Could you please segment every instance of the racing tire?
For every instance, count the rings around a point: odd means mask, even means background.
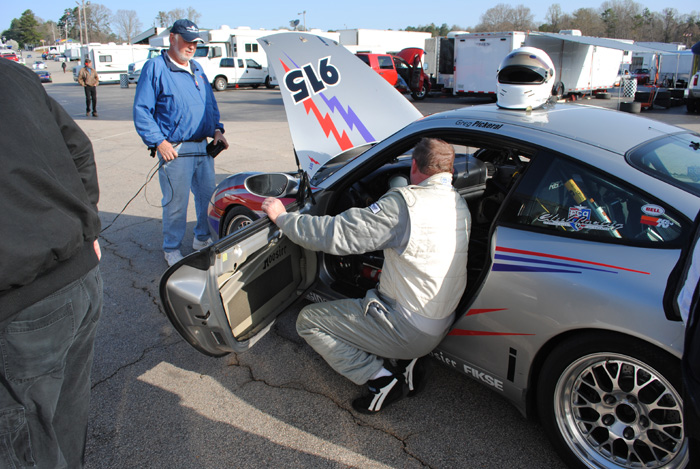
[[[428,91],[426,83],[423,83],[422,87],[421,87],[420,91],[412,91],[411,96],[412,96],[414,100],[418,100],[419,101],[425,99],[428,94]]]
[[[223,91],[227,89],[228,83],[226,78],[219,76],[221,77],[217,77],[214,81],[214,89],[218,91]]]
[[[267,76],[265,80],[265,87],[268,89],[273,89],[276,87],[274,86],[276,85],[272,84],[270,76]]]
[[[620,111],[632,113],[637,113],[637,114],[641,112],[641,103],[639,102],[634,101],[632,102],[620,102]]]
[[[552,94],[556,99],[557,100],[563,99],[565,95],[565,87],[563,83],[564,82],[558,82],[557,84],[553,86],[552,93]]]
[[[224,237],[247,226],[259,218],[256,214],[247,208],[242,206],[235,206],[228,211],[221,226],[221,237]]]
[[[694,99],[688,98],[686,104],[687,112],[690,113],[694,113],[698,111],[698,101]]]
[[[640,340],[609,332],[598,332],[579,336],[558,345],[547,356],[539,375],[537,394],[537,407],[542,425],[555,449],[570,467],[585,468],[684,468],[688,462],[688,448],[683,426],[683,402],[681,396],[681,376],[679,360]]]

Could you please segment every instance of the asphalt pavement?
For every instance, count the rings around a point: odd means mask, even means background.
[[[99,118],[85,116],[83,89],[73,82],[70,71],[64,75],[58,62],[47,62],[55,82],[44,86],[68,111],[93,141],[101,189],[100,208],[104,231],[101,237],[105,303],[97,334],[86,461],[88,468],[145,468],[302,467],[309,468],[378,467],[564,468],[538,425],[525,419],[516,409],[491,390],[435,362],[430,363],[434,371],[426,390],[415,398],[404,399],[378,415],[366,416],[353,411],[349,402],[363,390],[336,374],[297,336],[294,325],[298,307],[285,312],[269,334],[247,352],[216,359],[201,355],[181,339],[164,315],[158,295],[159,278],[167,266],[162,255],[160,192],[156,176],[124,210],[125,205],[146,183],[156,164],[134,130],[131,114],[135,86],[102,85],[97,89]],[[216,93],[231,148],[216,158],[217,182],[230,173],[246,170],[279,171],[295,169],[291,142],[279,90],[241,88]],[[700,117],[687,115],[684,108],[648,111],[649,116],[700,131]],[[478,100],[432,97],[416,105],[425,114],[476,103]],[[191,248],[194,213],[191,203],[186,246]],[[619,99],[589,101],[597,105],[616,106]]]

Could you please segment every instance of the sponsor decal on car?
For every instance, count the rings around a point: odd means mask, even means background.
[[[646,204],[641,208],[642,212],[646,215],[653,216],[660,216],[664,214],[665,213],[665,209],[664,208],[654,204]]]
[[[582,206],[569,207],[567,218],[555,214],[543,213],[536,219],[546,225],[559,226],[569,228],[576,232],[585,229],[591,230],[614,231],[624,228],[624,224],[618,223],[612,221],[608,222],[602,222],[590,220],[592,209]]]
[[[502,128],[504,124],[487,122],[478,120],[472,121],[456,120],[455,125],[461,126],[467,128],[473,127],[489,129],[493,129],[497,130]]]

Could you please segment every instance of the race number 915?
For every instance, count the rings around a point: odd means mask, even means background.
[[[307,64],[298,69],[291,70],[285,74],[284,81],[286,88],[291,92],[295,105],[310,97],[312,93],[315,95],[325,90],[327,87],[337,85],[340,80],[340,74],[338,70],[334,65],[330,64],[330,57],[326,57],[319,60],[317,69],[315,69],[311,63]]]

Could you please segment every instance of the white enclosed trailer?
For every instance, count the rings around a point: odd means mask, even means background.
[[[525,32],[512,31],[508,32],[478,33],[459,34],[455,36],[454,49],[454,83],[453,94],[465,96],[477,96],[490,97],[495,100],[497,87],[497,72],[501,62],[511,51],[523,46],[527,36]]]
[[[583,38],[579,36],[573,36],[565,34],[550,34],[530,33],[525,41],[525,45],[538,48],[545,51],[553,61],[556,73],[555,86],[561,89],[561,94],[570,95],[582,95],[613,88],[624,56],[623,50],[570,40],[572,37]]]

